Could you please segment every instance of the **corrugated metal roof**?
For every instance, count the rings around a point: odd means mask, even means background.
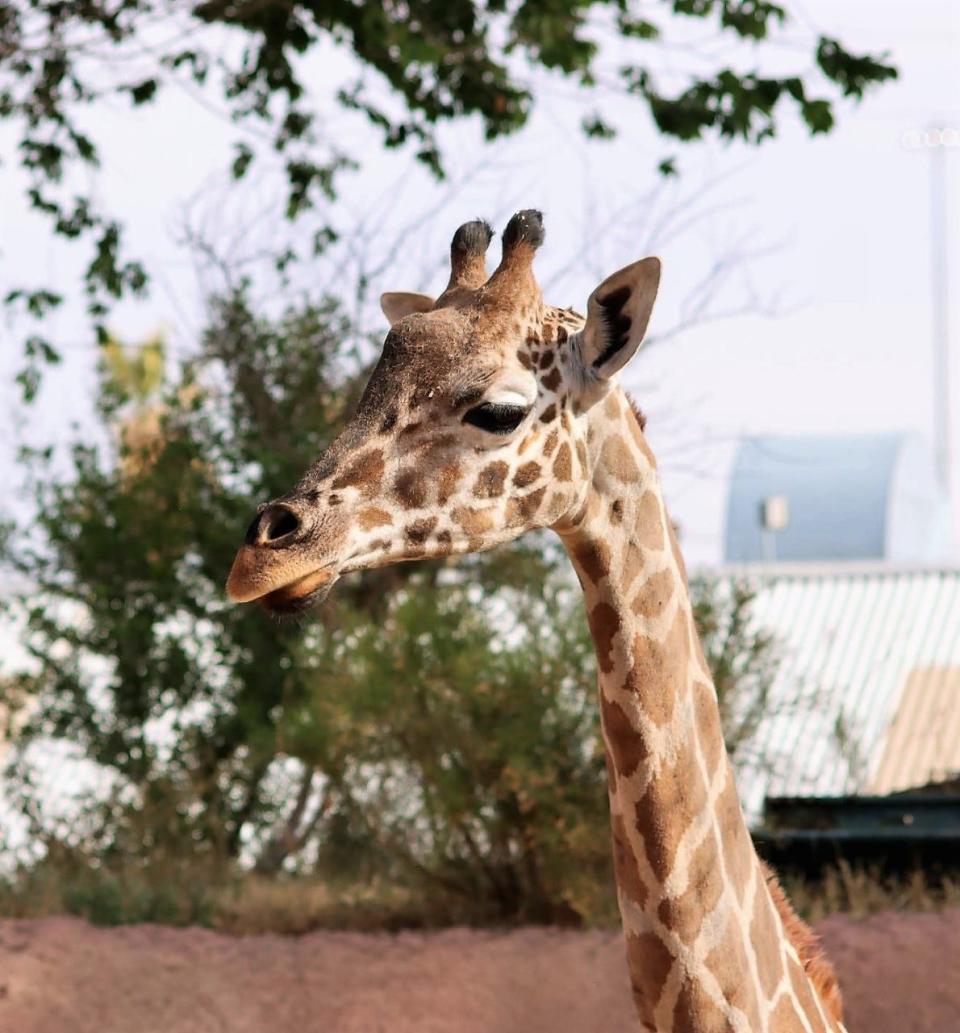
[[[753,606],[754,621],[776,637],[781,661],[770,696],[769,713],[760,726],[738,780],[750,819],[758,820],[765,796],[837,795],[885,791],[934,781],[960,760],[960,679],[951,673],[960,668],[960,569],[898,569],[877,565],[794,567],[742,568],[724,573],[752,581],[758,593]]]
[[[960,667],[956,666],[917,667],[909,673],[898,708],[886,737],[885,745],[868,787],[869,791],[879,794],[886,794],[932,782],[944,781],[960,772]]]

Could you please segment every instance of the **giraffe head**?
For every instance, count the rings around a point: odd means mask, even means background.
[[[452,239],[450,282],[437,300],[423,294],[386,293],[380,303],[391,325],[380,359],[346,428],[287,494],[258,509],[230,573],[226,589],[235,602],[258,600],[274,612],[297,612],[320,600],[342,573],[414,559],[486,550],[534,528],[571,524],[583,506],[594,471],[596,443],[590,426],[601,417],[613,377],[640,346],[659,282],[659,261],[651,257],[620,270],[597,287],[588,300],[586,318],[545,304],[533,273],[533,258],[545,235],[539,211],[516,213],[503,232],[501,263],[488,279],[484,256],[493,234],[486,222],[461,225]]]

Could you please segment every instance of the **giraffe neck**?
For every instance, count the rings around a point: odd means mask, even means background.
[[[723,741],[715,690],[697,638],[683,564],[661,495],[654,461],[623,392],[614,388],[591,419],[589,442],[595,471],[584,505],[570,525],[557,528],[581,579],[598,662],[602,729],[606,746],[615,871],[631,984],[642,1026],[669,1033],[827,1031],[843,1028],[831,1015],[788,935],[763,867],[752,846]]]

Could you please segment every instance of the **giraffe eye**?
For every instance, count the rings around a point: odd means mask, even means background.
[[[503,403],[485,402],[470,409],[463,417],[463,421],[490,433],[505,435],[515,430],[521,423],[529,412],[529,407]]]

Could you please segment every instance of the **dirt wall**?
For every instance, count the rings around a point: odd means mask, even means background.
[[[231,938],[203,930],[140,926],[99,930],[73,918],[0,922],[0,1033],[386,1033],[635,1033],[619,933],[527,929],[503,933],[457,929],[428,934],[373,935],[323,932],[296,938],[269,936]],[[859,922],[833,916],[819,927],[845,989],[850,1033],[960,1033],[960,910],[939,915],[884,914]]]

